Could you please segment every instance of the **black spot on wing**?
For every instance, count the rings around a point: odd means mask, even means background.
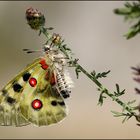
[[[13,90],[16,92],[20,92],[22,88],[22,86],[20,84],[16,83],[14,84],[13,85]]]
[[[14,102],[17,101],[13,98],[9,96],[6,98],[6,101],[10,104],[16,103]]]
[[[28,73],[24,73],[23,75],[23,79],[25,82],[28,81],[31,75],[31,74],[27,72]]]
[[[2,95],[5,96],[7,95],[7,90],[3,89],[2,91]]]
[[[63,98],[67,98],[71,96],[70,95],[68,91],[67,90],[63,90],[60,92],[63,97]]]
[[[59,105],[64,106],[65,104],[63,100],[62,102],[58,102]]]
[[[53,106],[57,106],[57,102],[54,100],[52,101],[51,102],[52,107]]]

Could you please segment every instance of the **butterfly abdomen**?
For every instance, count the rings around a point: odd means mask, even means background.
[[[67,98],[71,95],[68,93],[72,92],[70,90],[70,86],[68,82],[69,82],[67,79],[67,77],[65,73],[61,70],[57,69],[56,76],[57,81],[57,85],[61,95],[65,98]]]

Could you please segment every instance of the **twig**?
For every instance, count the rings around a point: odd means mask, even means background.
[[[117,97],[115,94],[113,94],[106,89],[97,79],[97,78],[92,75],[85,70],[80,64],[79,65],[77,61],[75,64],[75,60],[77,60],[73,58],[68,55],[66,51],[62,46],[64,45],[60,44],[59,43],[59,48],[71,62],[73,64],[73,68],[74,67],[78,69],[84,74],[97,85],[99,92],[100,90],[103,94],[104,93],[111,98],[112,98],[112,100],[116,102],[123,107],[123,109],[127,110],[131,115],[136,117],[137,116],[135,112],[133,112],[133,108],[128,105],[122,101],[118,98]],[[41,32],[48,38],[46,39],[50,39],[50,37],[53,36],[49,34],[47,30],[46,31],[44,27],[41,27]],[[117,86],[118,88],[118,85]]]
[[[120,8],[114,9],[114,13],[118,15],[124,16],[125,20],[128,21],[134,22],[134,23],[130,28],[128,32],[124,35],[127,39],[130,39],[134,37],[138,34],[140,33],[140,1],[136,1],[132,2],[127,2],[125,3],[123,8]]]
[[[70,48],[66,46],[68,45],[63,43],[65,42],[63,41],[59,35],[55,33],[53,34],[49,33],[49,30],[51,30],[54,28],[46,28],[44,27],[45,23],[45,18],[43,14],[36,9],[30,8],[26,10],[26,18],[28,22],[32,29],[37,30],[39,30],[39,34],[40,36],[42,32],[46,37],[46,43],[44,44],[49,44],[49,43],[54,46],[58,49],[64,54],[67,59],[67,62],[69,66],[75,68],[75,70],[77,78],[79,78],[79,73],[81,72],[84,74],[91,80],[95,83],[98,88],[98,91],[100,91],[100,95],[99,97],[98,104],[102,105],[105,97],[108,96],[115,102],[119,104],[122,108],[122,113],[114,112],[113,113],[118,116],[123,116],[125,117],[124,121],[127,120],[132,117],[135,117],[137,121],[140,121],[140,116],[136,114],[135,110],[139,108],[137,107],[133,107],[129,105],[135,102],[134,101],[130,101],[127,103],[126,103],[117,98],[125,94],[125,90],[123,90],[121,91],[119,86],[120,85],[116,84],[116,90],[112,93],[105,87],[103,85],[100,81],[99,83],[99,78],[101,78],[106,77],[110,70],[106,72],[99,73],[95,74],[97,73],[94,71],[90,73],[85,70],[78,62],[79,59],[75,58],[72,57],[72,53],[73,54]],[[127,113],[124,112],[126,111]]]

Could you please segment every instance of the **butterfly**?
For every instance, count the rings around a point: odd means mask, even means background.
[[[72,83],[72,81],[67,70],[64,67],[66,62],[65,61],[64,54],[60,53],[58,49],[54,49],[49,45],[44,45],[43,49],[44,55],[41,57],[36,59],[23,70],[1,89],[0,94],[0,125],[5,126],[16,126],[18,127],[33,124],[37,126],[44,126],[54,124],[60,122],[67,116],[68,112],[67,107],[64,101],[64,99],[69,97],[70,90]],[[28,53],[32,53],[28,49],[24,49]]]

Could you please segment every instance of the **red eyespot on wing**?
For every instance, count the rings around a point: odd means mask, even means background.
[[[52,84],[50,85],[55,85],[56,83],[56,79],[54,74],[53,72],[51,79],[50,83]]]
[[[45,65],[46,64],[45,59],[41,59],[40,63],[41,65]]]
[[[40,63],[42,68],[45,70],[49,67],[46,63],[45,59],[41,59]]]
[[[32,102],[31,106],[32,104],[33,109],[37,109],[35,110],[41,109],[43,105],[42,106],[42,102],[38,99],[36,99]]]
[[[30,78],[29,83],[32,87],[35,87],[37,83],[37,80],[34,78]]]
[[[49,67],[47,64],[45,65],[40,66],[45,70]]]

